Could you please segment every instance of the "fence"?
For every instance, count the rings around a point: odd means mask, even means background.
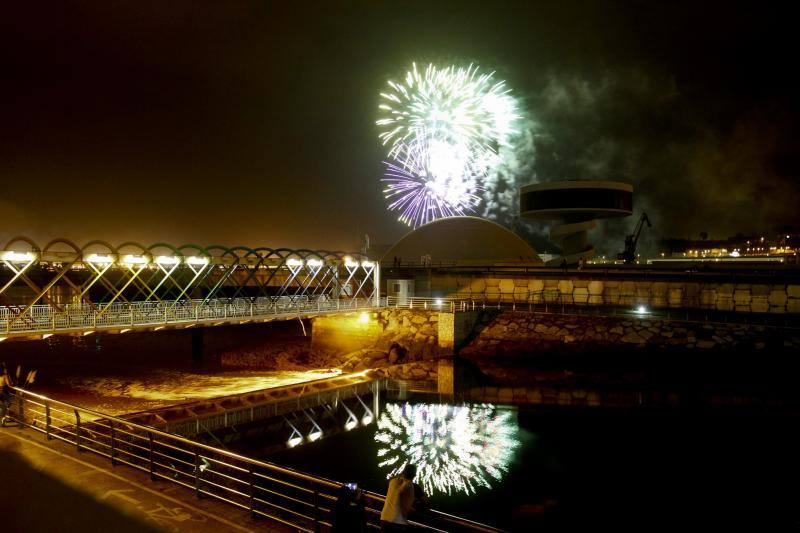
[[[209,300],[185,300],[150,302],[114,303],[109,305],[67,304],[62,312],[49,305],[35,305],[20,320],[14,320],[20,309],[7,306],[0,306],[0,334],[68,331],[73,330],[83,331],[108,328],[127,328],[210,321],[226,321],[238,319],[270,319],[284,317],[294,317],[300,315],[350,311],[375,307],[378,302],[372,299],[337,299],[298,297],[277,297],[273,298],[248,298]]]
[[[48,440],[56,439],[75,446],[78,451],[90,452],[108,458],[112,465],[123,465],[149,473],[152,480],[160,480],[178,485],[195,492],[196,496],[216,499],[247,512],[253,517],[264,517],[304,532],[328,531],[332,528],[337,500],[343,489],[342,483],[232,453],[149,427],[32,393],[18,388],[13,388],[11,415],[22,427],[28,427],[45,434]],[[494,532],[498,530],[488,526],[436,511],[429,511],[416,518],[413,524],[416,528],[432,532],[459,531]],[[384,499],[382,495],[364,491],[364,521],[370,529],[379,529],[379,518]]]

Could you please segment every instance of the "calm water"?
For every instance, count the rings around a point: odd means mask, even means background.
[[[800,523],[800,445],[795,420],[752,416],[699,416],[660,412],[592,413],[571,411],[543,412],[500,407],[488,411],[472,408],[470,417],[456,417],[453,411],[434,413],[432,405],[402,408],[403,402],[394,402],[398,407],[383,407],[384,418],[392,409],[397,418],[404,418],[409,425],[393,424],[399,438],[388,445],[375,440],[376,432],[387,433],[387,425],[372,424],[268,456],[273,461],[341,481],[356,482],[367,489],[385,493],[388,468],[378,464],[398,453],[392,445],[418,438],[416,450],[428,451],[422,460],[431,479],[444,476],[446,469],[433,461],[445,447],[455,445],[462,457],[478,456],[482,465],[450,470],[450,479],[458,479],[458,473],[472,473],[472,482],[483,474],[492,488],[479,486],[469,493],[452,484],[450,495],[434,488],[431,498],[434,508],[512,530],[571,530],[575,528],[641,530],[753,527],[762,531],[796,529]],[[453,433],[472,431],[469,438],[453,439]],[[469,454],[462,445],[466,442],[479,443]],[[499,466],[498,481],[487,470]],[[389,449],[382,458],[377,455],[383,447]],[[497,449],[498,442],[509,454]]]

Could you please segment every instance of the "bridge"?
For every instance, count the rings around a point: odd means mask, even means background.
[[[81,246],[66,239],[56,239],[41,247],[27,237],[16,237],[8,242],[0,253],[0,340],[15,337],[45,338],[56,333],[86,335],[99,331],[122,333],[132,330],[156,330],[166,327],[233,324],[309,317],[323,314],[368,309],[380,305],[380,265],[361,254],[302,249],[237,247],[155,244],[148,246],[130,242],[115,246],[102,241],[93,241]]]

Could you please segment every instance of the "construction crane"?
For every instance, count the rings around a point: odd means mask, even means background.
[[[633,234],[625,236],[625,250],[617,255],[617,259],[623,260],[625,264],[630,264],[636,262],[636,248],[644,223],[647,223],[647,227],[652,227],[649,219],[646,213],[644,211],[635,227]]]

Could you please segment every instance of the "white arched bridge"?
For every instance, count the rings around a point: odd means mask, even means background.
[[[156,244],[147,246],[129,241],[117,246],[101,241],[93,241],[81,246],[66,239],[56,239],[41,247],[26,237],[16,237],[8,242],[0,253],[0,341],[12,337],[48,336],[57,333],[90,334],[96,331],[123,332],[138,329],[151,330],[166,327],[186,327],[267,321],[373,308],[380,305],[380,265],[361,254],[301,249],[267,248]]]

